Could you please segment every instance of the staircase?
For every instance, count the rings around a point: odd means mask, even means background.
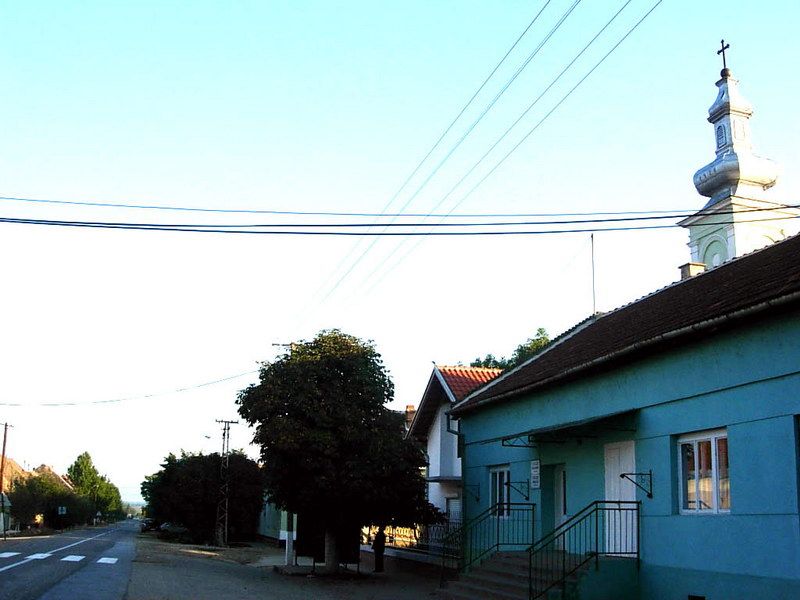
[[[476,545],[474,532],[486,528],[484,515],[458,534],[464,542],[456,563],[462,575],[441,592],[442,597],[451,600],[566,600],[616,597],[620,599],[637,597],[639,554],[638,548],[639,502],[598,500],[590,504],[523,551],[509,543],[499,528],[497,536],[481,534]],[[495,520],[495,526],[511,529],[513,525]],[[591,580],[581,583],[590,570],[594,574]],[[443,552],[443,585],[446,560]],[[608,566],[600,570],[601,562]]]
[[[441,591],[441,597],[447,600],[528,600],[530,591],[529,582],[529,552],[499,552],[455,581],[450,582],[448,588]],[[550,590],[545,598],[556,600],[566,599],[572,597],[579,581],[587,571],[585,567],[570,574],[561,586]],[[551,581],[557,574],[543,569],[539,572],[531,572],[530,576],[534,582]]]
[[[469,573],[461,575],[459,580],[450,582],[448,588],[443,591],[443,597],[447,600],[527,600],[529,591],[528,576],[528,552],[504,552],[497,553],[477,567],[473,568]]]

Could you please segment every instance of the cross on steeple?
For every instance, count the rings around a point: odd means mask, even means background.
[[[725,51],[730,48],[730,44],[726,44],[723,38],[720,43],[721,43],[721,49],[717,51],[717,55],[721,54],[723,59],[723,68],[727,70],[726,58]]]

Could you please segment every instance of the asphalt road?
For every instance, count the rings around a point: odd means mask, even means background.
[[[76,530],[56,535],[21,539],[9,538],[4,542],[0,539],[0,600],[121,600],[126,591],[135,554],[135,538],[139,528],[138,521],[126,521],[103,528]]]

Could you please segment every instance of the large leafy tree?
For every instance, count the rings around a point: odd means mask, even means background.
[[[147,477],[141,486],[142,494],[147,503],[148,515],[158,520],[172,522],[186,526],[195,541],[211,541],[213,537],[221,488],[220,455],[216,453],[207,455],[182,453],[180,457],[170,454],[165,460],[160,471]],[[229,480],[228,509],[229,539],[237,541],[254,538],[257,532],[258,516],[262,506],[264,489],[262,471],[256,462],[239,452],[232,452],[229,456],[228,470]]]
[[[549,344],[550,340],[546,330],[543,328],[538,328],[534,336],[517,346],[512,354],[509,358],[501,357],[496,357],[492,354],[488,354],[482,358],[477,358],[469,364],[471,366],[476,367],[499,368],[505,370],[510,370],[520,365]]]
[[[92,458],[88,452],[82,452],[76,459],[67,469],[67,473],[75,488],[78,493],[84,495],[93,495],[100,483],[101,477],[93,462]]]
[[[396,521],[413,522],[422,519],[426,508],[425,485],[420,469],[425,463],[424,453],[413,441],[404,439],[402,417],[385,406],[393,397],[393,384],[374,345],[336,330],[322,331],[311,341],[294,344],[289,352],[270,363],[262,364],[260,382],[240,392],[238,399],[240,415],[255,428],[254,442],[260,446],[269,500],[282,509],[301,514],[313,514],[325,527],[326,568],[333,570],[338,563],[335,532],[347,526]]]
[[[92,500],[95,512],[96,510],[107,516],[122,517],[122,502],[119,490],[106,476],[101,476],[95,466],[89,453],[83,451],[67,469],[67,473],[74,486],[76,494]]]

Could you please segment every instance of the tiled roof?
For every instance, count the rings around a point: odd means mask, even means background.
[[[462,400],[471,392],[481,386],[497,377],[503,371],[500,369],[492,368],[457,366],[436,366],[440,371],[457,402]]]
[[[407,435],[419,439],[426,439],[437,412],[442,405],[451,403],[450,393],[455,398],[455,402],[462,400],[470,393],[499,375],[501,370],[497,369],[458,366],[435,366],[429,380]]]
[[[470,396],[452,409],[455,414],[467,412],[478,406],[521,395],[533,389],[614,360],[631,360],[646,350],[651,351],[712,326],[721,326],[749,313],[769,310],[778,300],[800,302],[800,236],[795,236],[734,260],[689,279],[677,282],[623,307],[597,317],[562,337],[539,354]]]

